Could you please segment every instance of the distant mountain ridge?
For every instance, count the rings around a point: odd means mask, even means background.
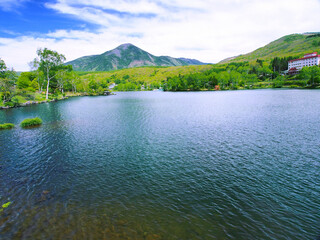
[[[288,35],[280,38],[270,43],[263,47],[259,48],[252,52],[246,54],[228,58],[221,61],[220,63],[240,62],[245,61],[256,61],[257,59],[266,60],[270,60],[276,57],[290,57],[288,56],[297,57],[302,56],[307,53],[316,52],[320,51],[320,32],[313,32],[315,33],[294,34]]]
[[[74,70],[79,71],[106,71],[122,69],[135,67],[148,66],[175,66],[198,65],[202,65],[206,64],[194,59],[180,58],[175,58],[168,56],[162,56],[158,57],[151,54],[129,43],[121,45],[114,49],[106,52],[100,55],[85,56],[66,63],[66,65],[72,65]]]

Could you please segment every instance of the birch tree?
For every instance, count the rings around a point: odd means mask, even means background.
[[[54,78],[58,69],[61,68],[63,63],[66,59],[64,55],[60,54],[55,51],[50,50],[46,48],[42,49],[37,49],[37,54],[39,58],[38,63],[39,61],[39,69],[43,72],[47,82],[46,95],[46,99],[48,99],[49,90],[50,84],[50,80]]]
[[[69,76],[72,71],[72,65],[66,65],[68,66],[64,66],[59,69],[56,75],[57,82],[57,86],[63,95],[64,91],[64,85],[65,85],[67,81],[70,76]]]

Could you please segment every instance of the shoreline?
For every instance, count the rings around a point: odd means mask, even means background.
[[[109,94],[99,94],[79,93],[76,95],[67,95],[61,98],[58,98],[40,101],[28,101],[20,104],[16,106],[0,106],[0,110],[12,109],[13,108],[25,107],[33,105],[55,102],[68,99],[71,98],[77,97],[94,96],[102,96],[117,95],[113,92],[155,92],[154,90],[149,90],[151,91],[119,91],[109,92]],[[296,88],[287,87],[285,88],[252,88],[230,89],[210,90],[189,90],[169,91],[161,91],[162,92],[173,92],[171,93],[178,92],[209,92],[232,91],[251,90],[267,90],[265,89],[274,90],[319,90],[319,88],[309,88],[307,87],[303,88],[303,87],[299,88],[295,87]],[[160,92],[160,91],[156,91],[156,92]]]
[[[0,110],[12,109],[13,108],[25,107],[33,105],[48,103],[56,102],[59,101],[64,100],[75,97],[93,96],[105,96],[114,95],[114,93],[109,92],[109,94],[95,94],[83,93],[79,93],[75,95],[70,95],[62,96],[61,98],[57,98],[45,100],[39,101],[27,101],[23,103],[19,103],[18,105],[14,106],[0,106]]]

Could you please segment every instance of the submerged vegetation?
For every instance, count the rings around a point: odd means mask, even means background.
[[[5,124],[0,124],[0,130],[6,129],[10,129],[15,127],[15,125],[11,123],[3,123]]]
[[[35,118],[28,118],[23,120],[20,124],[21,127],[25,128],[29,127],[38,126],[42,124],[42,119],[41,119],[37,117]]]
[[[11,202],[8,202],[4,204],[3,203],[0,209],[0,213],[4,211],[4,209],[8,208],[11,204]]]

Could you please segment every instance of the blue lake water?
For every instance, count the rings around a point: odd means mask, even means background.
[[[0,239],[255,239],[317,239],[320,234],[320,90],[252,90],[247,91],[191,92],[172,93],[168,92],[128,92],[106,97],[79,97],[53,103],[0,111],[0,123],[7,122],[18,124],[25,118],[40,117],[44,120],[40,128],[22,129],[18,126],[14,129],[0,131],[0,205],[10,201],[11,205],[0,213]]]

